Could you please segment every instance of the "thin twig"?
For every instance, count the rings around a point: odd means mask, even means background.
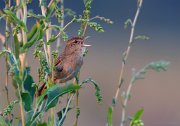
[[[74,95],[73,93],[70,97],[66,106],[65,112],[63,114],[61,119],[58,124],[58,126],[60,126],[62,123],[64,119],[65,118],[69,108],[71,102],[74,96]]]
[[[25,118],[24,114],[24,110],[22,100],[20,88],[20,86],[19,88],[20,84],[17,84],[18,88],[17,91],[18,89],[19,98],[19,102],[20,108],[21,118],[22,126],[25,126],[25,119],[24,116]]]
[[[8,62],[8,54],[5,55],[6,67],[6,77],[5,86],[6,96],[8,104],[9,106],[10,102],[9,96],[8,85],[8,78],[9,80],[8,71],[8,67],[9,69]],[[5,32],[6,30],[5,38],[2,38],[2,43],[4,40],[4,45],[7,50],[9,46],[8,43],[9,45],[9,39],[10,35],[9,32],[10,34],[9,29],[9,25],[8,27],[9,21],[7,17],[6,19],[6,23]],[[10,6],[10,0],[9,0],[7,4],[6,2],[6,8],[9,8]],[[8,118],[10,118],[10,115],[8,115]]]
[[[46,43],[44,43],[44,49],[46,57],[46,59],[50,68],[51,68],[51,65],[53,68],[53,64],[51,62],[51,46],[50,45],[46,45]],[[51,25],[51,22],[45,22],[45,27],[47,27],[46,32],[46,42],[48,42],[50,40],[52,31],[51,28],[47,28]],[[43,17],[44,16],[46,16],[47,8],[45,6],[41,5],[41,9]],[[50,111],[51,115],[51,119],[53,120],[53,126],[55,123],[54,124],[55,118],[54,109],[53,107]],[[53,3],[53,0],[51,0],[48,7]],[[53,79],[52,82],[54,81],[54,76],[51,78],[49,79]],[[47,88],[48,87],[50,86],[48,82]],[[40,3],[42,3],[42,0],[40,0]],[[46,72],[46,76],[47,78],[47,74]]]
[[[55,39],[56,39],[61,36],[62,32],[63,31],[71,24],[75,21],[75,18],[73,18],[70,22],[65,25],[62,29],[55,37]]]
[[[74,126],[77,126],[78,125],[79,111],[79,92],[80,91],[76,90],[76,118]],[[79,71],[78,76],[76,76],[73,80],[73,84],[79,84],[79,79],[80,73]]]
[[[82,36],[84,37],[86,33],[87,29],[87,25],[88,27],[87,22],[84,27],[84,30]]]
[[[127,89],[127,92],[125,93],[125,97],[124,101],[122,105],[123,105],[122,110],[121,122],[120,126],[124,126],[124,125],[126,121],[125,117],[126,113],[126,110],[127,104],[131,90],[133,85],[132,80],[131,81]]]
[[[141,1],[139,2],[138,6],[134,19],[131,27],[131,31],[130,35],[129,44],[124,54],[122,63],[121,68],[121,70],[119,78],[118,85],[119,85],[116,91],[115,97],[114,98],[115,102],[116,102],[119,95],[120,89],[123,83],[123,76],[125,69],[125,65],[131,49],[131,45],[133,41],[134,37],[134,31],[135,27],[139,14],[142,4],[143,0],[139,0]]]
[[[46,60],[49,66],[50,66],[49,61],[48,53],[46,43],[44,41],[43,45],[45,54]],[[46,7],[41,5],[42,4],[42,0],[39,0],[41,7],[41,11],[43,16],[47,15],[46,14],[46,9],[47,11]]]
[[[61,24],[61,28],[65,27],[64,26],[64,0],[60,0],[60,5],[62,17]],[[59,51],[59,49],[61,42],[61,38],[58,38],[57,41],[56,50]]]
[[[138,3],[138,5],[136,13],[134,19],[132,23],[130,37],[129,41],[129,45],[125,53],[124,58],[122,63],[122,67],[120,76],[119,81],[119,86],[116,93],[115,100],[116,102],[120,89],[120,88],[122,84],[123,80],[123,76],[125,65],[126,62],[130,51],[132,42],[133,42],[134,36],[134,32],[136,24],[140,11],[140,8],[141,10],[143,0],[139,0]],[[128,99],[128,95],[129,96],[133,83],[132,79],[128,87],[127,91],[125,95],[125,99],[123,103],[122,113],[120,126],[124,126],[125,120],[125,116],[126,110],[125,112],[126,108]]]
[[[19,94],[19,98],[20,102],[19,103],[20,107],[20,111],[21,115],[22,126],[25,126],[25,118],[23,105],[22,100],[21,94],[21,90],[24,90],[23,85],[20,89],[19,85],[20,87],[20,84],[18,84],[18,89],[17,89]],[[26,1],[24,0],[22,0],[23,12],[23,16],[22,13],[22,9],[21,11],[19,11],[18,15],[19,16],[21,15],[21,19],[22,19],[24,24],[26,25],[27,19],[27,8]],[[21,68],[21,78],[23,78],[23,73],[25,65],[26,59],[26,53],[22,53],[24,54],[20,54]],[[25,44],[27,41],[27,34],[25,30],[22,30],[22,37],[21,39],[23,40],[23,44]],[[15,4],[20,4],[20,1],[19,0],[15,1],[18,2]],[[21,13],[20,15],[19,13]]]
[[[23,10],[23,15],[22,19],[25,25],[26,25],[27,19],[27,8],[26,1],[24,0],[22,0]],[[22,53],[24,54],[21,54],[21,59],[20,57],[21,61],[21,66],[22,72],[25,66],[26,58],[26,53]],[[27,41],[27,34],[23,29],[22,31],[22,35],[23,39],[22,37],[23,43],[24,45]]]

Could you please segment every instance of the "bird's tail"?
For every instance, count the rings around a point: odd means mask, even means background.
[[[42,95],[43,93],[47,88],[47,86],[45,82],[38,90],[38,96]],[[56,80],[58,79],[54,78],[54,82],[56,82]]]

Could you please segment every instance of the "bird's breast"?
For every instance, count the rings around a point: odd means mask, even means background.
[[[78,55],[73,55],[66,57],[63,62],[63,69],[59,74],[58,71],[56,75],[56,79],[59,79],[59,82],[63,83],[69,80],[70,80],[75,77],[78,73],[83,63],[83,57]]]

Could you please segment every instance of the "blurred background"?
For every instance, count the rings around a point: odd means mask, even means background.
[[[144,0],[141,12],[136,26],[135,35],[144,34],[150,37],[150,40],[146,41],[137,41],[133,46],[127,61],[125,75],[125,81],[121,91],[126,90],[131,77],[131,69],[134,68],[139,69],[150,62],[160,60],[166,60],[171,62],[171,63],[166,72],[159,73],[152,71],[148,72],[144,80],[138,80],[132,90],[132,96],[127,107],[127,115],[132,116],[139,108],[143,107],[145,110],[142,118],[146,126],[180,126],[180,98],[179,100],[180,92],[180,24],[180,0]],[[124,22],[129,18],[133,19],[136,9],[136,0],[94,0],[92,7],[92,16],[100,15],[109,18],[114,21],[114,25],[108,25],[104,23],[101,23],[105,30],[105,33],[97,33],[89,29],[88,30],[88,35],[92,37],[88,39],[87,43],[93,45],[89,50],[88,55],[85,57],[84,64],[81,70],[81,80],[91,77],[99,83],[103,97],[103,104],[97,104],[94,94],[95,92],[93,87],[89,86],[85,86],[80,92],[80,106],[81,112],[79,120],[79,126],[105,126],[106,122],[107,108],[111,105],[112,97],[114,97],[118,82],[118,80],[121,68],[122,54],[127,47],[130,33],[130,29],[124,29]],[[5,63],[3,57],[0,60],[0,111],[7,105],[4,88],[5,76]],[[83,1],[65,0],[65,7],[70,8],[81,15],[84,8]],[[31,73],[37,82],[37,70],[38,60],[33,58],[32,53],[28,53],[28,63],[31,67]],[[122,107],[121,106],[119,96],[119,101],[115,109],[113,117],[114,126],[118,126],[120,123]],[[74,24],[66,30],[69,36],[76,36],[79,25]],[[74,121],[75,117],[73,114],[69,113],[64,126],[71,126]],[[40,9],[37,8],[38,0],[32,0],[33,2],[27,7],[33,9],[36,13],[40,13]],[[9,86],[10,90],[11,100],[15,100],[14,91],[10,82]],[[0,32],[4,34],[5,25],[5,21],[0,21]],[[28,20],[28,24],[29,28],[36,22],[33,20]],[[4,8],[4,4],[3,0],[0,0],[0,9]],[[57,23],[54,19],[52,23]],[[19,112],[16,108],[15,112]],[[2,47],[1,42],[0,47]]]

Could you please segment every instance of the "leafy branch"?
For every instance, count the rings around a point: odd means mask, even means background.
[[[134,68],[132,71],[132,77],[129,84],[128,85],[127,91],[124,93],[123,94],[122,98],[123,97],[122,109],[121,124],[120,126],[124,126],[124,125],[126,121],[125,117],[127,105],[127,103],[131,94],[131,92],[132,88],[136,81],[140,79],[144,79],[146,73],[150,70],[154,70],[158,72],[162,71],[166,71],[167,67],[169,64],[169,62],[165,61],[155,61],[157,62],[152,62],[148,64],[144,67],[141,69],[137,71]]]

